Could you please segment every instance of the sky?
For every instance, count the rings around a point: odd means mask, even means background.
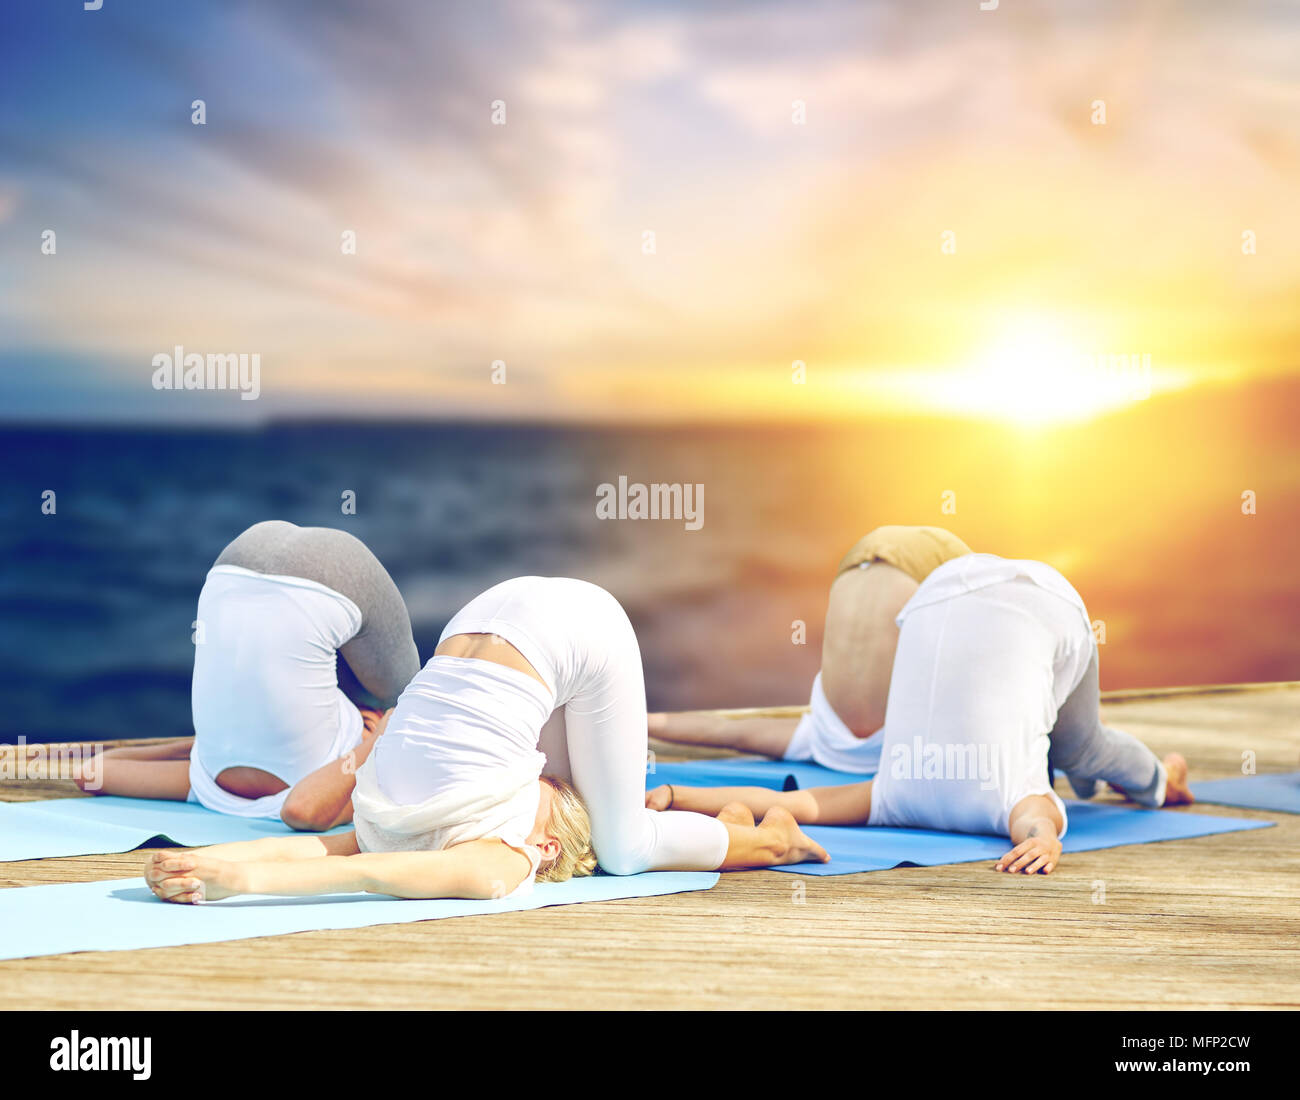
[[[328,413],[590,421],[958,415],[1040,426],[1102,416],[1133,400],[1200,386],[1246,386],[1300,373],[1300,6],[1280,3],[1057,2],[806,3],[392,3],[107,0],[94,12],[66,0],[13,0],[0,11],[0,419],[222,420]],[[261,395],[159,392],[151,384],[154,357],[180,346],[188,352],[258,354]],[[193,101],[204,100],[206,123],[192,124]]]

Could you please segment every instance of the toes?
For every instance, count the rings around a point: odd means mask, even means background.
[[[824,848],[801,831],[799,833],[799,840],[809,854],[809,859],[819,862],[828,862],[830,857]]]

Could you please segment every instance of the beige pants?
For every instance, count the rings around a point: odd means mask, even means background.
[[[843,771],[874,772],[879,744],[862,742],[882,726],[898,634],[894,620],[921,581],[946,561],[971,553],[965,543],[951,533],[936,527],[889,526],[877,528],[858,541],[841,561],[831,591],[825,624],[821,671],[813,688],[810,714],[799,724],[785,758],[809,759]],[[873,564],[891,567],[859,569]]]
[[[937,567],[952,559],[973,552],[962,540],[948,531],[938,527],[893,525],[878,527],[858,541],[842,559],[836,571],[836,577],[866,562],[882,561],[903,571],[919,584]]]

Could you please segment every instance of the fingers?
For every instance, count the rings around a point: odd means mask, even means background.
[[[202,883],[200,879],[184,877],[197,870],[197,860],[188,853],[164,851],[153,853],[146,866],[145,875],[146,883],[153,894],[162,900],[195,903],[202,900]]]
[[[197,869],[197,863],[195,857],[187,853],[165,852],[156,852],[146,867],[146,879],[152,883],[181,874],[186,874]]]
[[[996,866],[996,870],[1017,873],[1035,859],[1039,851],[1035,841],[1031,839],[1022,842],[1001,858]]]
[[[1051,873],[1055,868],[1058,854],[1050,848],[1045,848],[1037,839],[1030,839],[1018,845],[1000,859],[994,869],[1001,872],[1030,874],[1039,873]]]
[[[1025,851],[1016,858],[1007,869],[1011,873],[1019,873],[1025,870],[1041,853],[1041,848],[1031,842]]]
[[[204,885],[202,879],[183,877],[164,879],[153,892],[162,900],[185,904],[194,904],[201,903],[204,899]]]
[[[995,870],[1000,871],[1008,870],[1009,864],[1026,850],[1030,842],[1025,841],[1015,847],[1010,851],[1000,858],[995,866]]]

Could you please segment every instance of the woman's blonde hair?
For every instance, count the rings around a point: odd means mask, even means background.
[[[591,841],[591,826],[589,814],[580,797],[570,784],[556,777],[543,775],[541,780],[550,785],[554,793],[547,831],[560,843],[560,851],[555,860],[539,868],[536,879],[543,882],[556,882],[593,874],[597,865],[597,860]]]

